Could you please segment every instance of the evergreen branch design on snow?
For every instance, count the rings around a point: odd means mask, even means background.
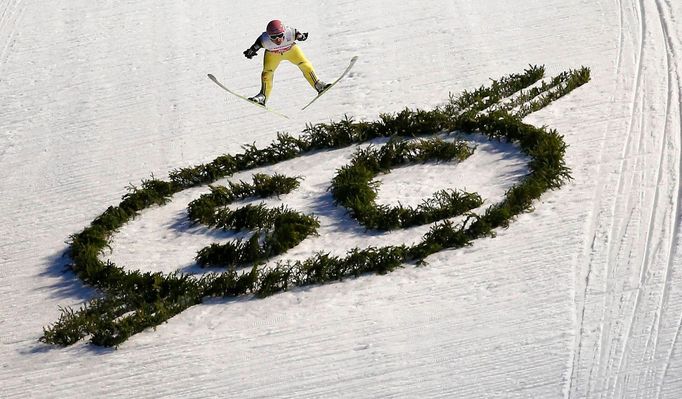
[[[399,207],[377,206],[374,202],[377,196],[376,187],[371,181],[377,174],[389,172],[391,168],[412,163],[421,163],[434,160],[441,161],[464,160],[474,152],[464,142],[448,142],[438,139],[422,140],[415,142],[400,139],[396,137],[378,149],[372,146],[357,151],[350,164],[341,168],[331,182],[331,190],[336,202],[349,210],[352,216],[367,228],[385,231],[426,224],[460,215],[483,204],[482,198],[476,193],[469,193],[452,190],[443,190],[436,193],[416,208],[397,206]]]
[[[210,186],[211,192],[190,203],[188,207],[189,218],[193,221],[219,228],[237,230],[256,229],[255,233],[247,240],[237,240],[222,244],[214,244],[199,251],[195,258],[200,266],[244,266],[248,264],[267,261],[271,257],[281,254],[294,247],[311,234],[316,234],[319,223],[316,218],[282,207],[268,210],[263,204],[255,205],[248,205],[232,210],[225,206],[237,200],[252,197],[265,198],[276,195],[283,195],[299,187],[299,179],[276,174],[272,176],[257,173],[253,177],[253,184],[243,182],[237,183],[229,182],[229,187],[221,186]]]
[[[72,236],[70,244],[71,268],[83,282],[99,289],[102,295],[77,309],[63,308],[59,320],[44,329],[41,342],[67,346],[86,338],[96,345],[114,347],[147,328],[156,326],[206,298],[251,295],[263,297],[296,287],[326,283],[369,273],[385,274],[409,262],[421,264],[430,255],[442,250],[468,246],[474,239],[494,235],[494,229],[507,227],[517,215],[531,210],[533,204],[545,191],[560,188],[571,176],[564,160],[566,145],[557,131],[522,123],[522,118],[546,106],[589,81],[589,68],[568,71],[544,82],[544,67],[532,66],[523,73],[509,75],[473,91],[450,97],[447,104],[429,111],[406,109],[396,114],[382,114],[376,122],[355,121],[349,117],[337,122],[308,125],[299,138],[279,133],[275,142],[262,149],[247,144],[242,153],[222,156],[207,164],[171,171],[169,181],[153,179],[143,181],[140,187],[131,187],[118,206],[111,206],[81,232]],[[299,179],[278,175],[254,174],[253,183],[230,183],[229,187],[211,186],[211,192],[188,205],[188,214],[192,221],[218,228],[255,230],[250,239],[206,247],[197,254],[197,262],[206,266],[223,265],[227,270],[197,277],[176,273],[169,274],[133,271],[99,259],[114,233],[146,208],[167,203],[174,194],[191,187],[208,184],[235,173],[292,159],[312,151],[335,149],[366,142],[378,138],[391,138],[384,146],[358,150],[349,164],[338,170],[330,189],[337,204],[346,207],[352,216],[369,229],[389,230],[436,222],[417,244],[350,249],[343,258],[320,252],[302,261],[288,261],[266,268],[263,262],[294,247],[320,227],[316,218],[284,207],[268,209],[263,204],[230,210],[227,206],[239,199],[285,195],[298,187]],[[456,131],[485,134],[491,139],[515,143],[530,158],[528,174],[506,193],[503,201],[491,205],[480,214],[469,212],[483,203],[478,194],[449,190],[439,191],[416,208],[377,206],[374,177],[400,165],[430,161],[463,161],[474,151],[461,142],[417,138]],[[446,219],[458,215],[465,215],[463,222],[456,224]],[[251,269],[235,269],[252,264]]]

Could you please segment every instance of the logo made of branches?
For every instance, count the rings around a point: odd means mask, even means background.
[[[265,148],[246,145],[242,153],[222,155],[210,163],[172,171],[168,181],[151,179],[130,190],[118,205],[110,207],[81,232],[72,236],[70,244],[71,268],[84,283],[100,289],[102,295],[76,309],[64,308],[58,321],[45,328],[41,341],[65,347],[87,338],[95,345],[116,346],[138,332],[158,325],[186,309],[211,297],[268,296],[296,287],[323,284],[369,273],[384,274],[406,264],[421,264],[430,255],[445,249],[461,248],[480,238],[494,235],[495,229],[507,227],[516,216],[532,209],[532,205],[545,191],[559,188],[571,175],[564,162],[565,144],[558,132],[522,122],[524,117],[545,107],[590,80],[589,68],[571,70],[544,81],[544,67],[531,66],[523,73],[506,76],[476,90],[451,97],[445,105],[428,111],[406,109],[395,114],[383,114],[377,121],[365,122],[346,118],[337,122],[310,125],[297,137],[279,133],[275,141]],[[264,198],[286,194],[298,187],[300,178],[281,175],[254,174],[252,182],[229,183],[225,187],[210,184],[237,173],[290,160],[315,151],[336,149],[383,138],[385,144],[366,146],[357,150],[348,164],[337,170],[329,187],[335,202],[368,230],[390,230],[433,224],[428,232],[415,244],[349,249],[344,257],[319,252],[304,260],[285,261],[266,267],[265,262],[274,256],[283,254],[316,232],[320,225],[317,218],[284,206],[269,208],[262,204],[233,207],[234,202],[249,198]],[[441,190],[415,207],[377,205],[375,177],[398,166],[431,161],[464,161],[474,150],[463,141],[434,137],[451,132],[484,134],[490,139],[513,143],[529,158],[528,173],[506,193],[503,199],[478,213],[470,212],[484,203],[479,194],[456,190]],[[225,271],[193,276],[187,274],[131,271],[99,258],[115,232],[146,208],[166,204],[174,194],[189,188],[209,184],[210,192],[191,202],[187,208],[190,220],[215,228],[252,231],[251,237],[208,246],[197,252],[196,261],[201,266],[223,267]],[[459,215],[461,223],[449,221]]]

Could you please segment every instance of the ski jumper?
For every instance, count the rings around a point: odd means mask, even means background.
[[[268,99],[273,86],[274,73],[282,60],[288,61],[295,65],[299,68],[310,85],[317,90],[316,86],[319,81],[315,73],[313,66],[296,43],[297,29],[290,27],[285,27],[283,42],[278,45],[271,40],[267,32],[263,32],[256,42],[266,49],[263,61],[263,69],[261,75],[261,89],[260,93],[264,94]]]

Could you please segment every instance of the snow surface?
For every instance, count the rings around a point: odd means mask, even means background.
[[[682,398],[682,259],[680,248],[680,181],[682,69],[682,1],[674,0],[311,1],[277,2],[174,1],[60,1],[0,0],[0,363],[0,397],[247,397]],[[346,114],[360,120],[375,120],[379,114],[417,107],[428,109],[445,102],[449,94],[477,88],[490,79],[521,71],[530,64],[545,64],[549,75],[584,65],[592,69],[592,81],[525,120],[559,130],[569,146],[566,158],[574,179],[558,191],[546,193],[534,208],[492,239],[477,240],[470,248],[440,252],[428,258],[428,266],[291,291],[263,299],[215,300],[189,309],[155,329],[134,336],[114,351],[82,343],[65,349],[39,344],[42,328],[58,319],[60,306],[77,306],[97,294],[65,270],[65,242],[126,192],[126,187],[152,175],[165,179],[171,169],[205,163],[246,143],[269,144],[280,130],[298,135],[306,124],[338,120]],[[187,225],[184,215],[186,204],[208,189],[203,187],[178,193],[169,205],[146,211],[114,237],[109,258],[132,269],[197,272],[191,261],[198,248],[229,235]],[[382,177],[379,198],[382,203],[415,205],[442,187],[476,190],[492,203],[525,172],[525,159],[512,148],[479,141],[475,156],[462,163],[402,167]],[[305,241],[284,258],[304,258],[321,248],[341,255],[352,246],[414,242],[425,228],[369,236],[333,204],[326,189],[334,170],[348,161],[353,148],[311,155],[261,170],[305,176],[301,188],[281,201],[320,216],[324,234]],[[287,121],[227,95],[205,77],[212,72],[228,87],[251,96],[259,89],[260,60],[247,60],[241,54],[273,17],[311,33],[301,45],[322,79],[332,80],[355,54],[361,56],[349,76],[305,112],[298,110],[314,94],[296,68],[286,63],[279,68],[270,104],[293,117]]]

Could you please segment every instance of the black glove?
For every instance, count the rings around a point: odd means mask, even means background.
[[[305,41],[308,37],[308,33],[306,32],[297,32],[296,36],[296,40],[301,41]]]
[[[243,52],[246,58],[250,59],[257,55],[257,50],[252,47]]]

